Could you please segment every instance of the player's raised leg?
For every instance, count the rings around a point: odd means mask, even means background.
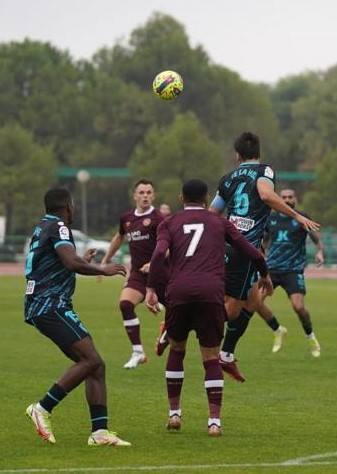
[[[231,377],[240,382],[244,382],[245,378],[238,368],[234,355],[237,344],[245,332],[254,313],[254,310],[260,298],[260,294],[256,283],[251,288],[243,293],[243,297],[247,295],[248,300],[239,300],[235,298],[227,296],[225,298],[225,302],[226,312],[228,316],[228,320],[224,339],[220,353],[220,362],[223,370]],[[254,278],[254,273],[250,278]]]
[[[222,368],[229,376],[240,382],[244,382],[246,377],[239,371],[234,354],[236,346],[239,340],[244,333],[249,323],[250,315],[243,307],[245,303],[244,301],[237,300],[231,297],[225,297],[225,305],[227,314],[232,319],[228,319],[224,340],[221,348],[219,360]],[[239,314],[233,320],[232,317],[236,314]]]

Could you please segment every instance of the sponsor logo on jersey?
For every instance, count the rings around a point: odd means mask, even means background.
[[[131,223],[132,222],[128,221],[125,223],[125,227],[127,228],[130,227]]]
[[[149,234],[142,235],[140,230],[138,230],[136,231],[129,232],[125,235],[127,236],[127,241],[129,242],[147,240],[151,239]]]
[[[26,291],[26,295],[30,295],[34,293],[35,285],[35,280],[28,280],[27,282]]]
[[[253,219],[231,215],[230,215],[229,219],[238,230],[243,231],[245,232],[250,230],[254,227],[255,223]]]
[[[150,225],[151,223],[151,219],[149,218],[145,218],[147,219],[144,219],[142,223],[144,227],[145,226],[146,227]]]
[[[274,177],[274,172],[271,167],[267,166],[264,171],[264,176],[266,176],[268,178],[273,179]]]
[[[33,236],[39,237],[40,234],[42,230],[40,227],[36,227],[34,231]]]
[[[64,226],[61,226],[59,229],[59,233],[61,241],[62,240],[69,240],[70,236],[68,227]]]

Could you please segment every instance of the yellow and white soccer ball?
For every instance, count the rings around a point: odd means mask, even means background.
[[[171,100],[176,98],[183,90],[183,80],[181,76],[177,72],[167,70],[169,71],[164,71],[158,74],[155,78],[153,82],[153,90],[155,94],[164,100]]]

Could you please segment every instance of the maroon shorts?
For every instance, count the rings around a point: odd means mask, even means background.
[[[193,302],[167,308],[165,319],[165,324],[169,338],[173,339],[174,341],[179,342],[186,340],[190,331],[195,330],[198,339],[201,346],[206,347],[215,347],[221,344],[224,334],[225,313],[223,304],[202,302]]]
[[[131,271],[129,277],[124,286],[124,288],[131,288],[140,292],[145,299],[148,274],[144,274],[138,271]],[[165,305],[165,296],[166,284],[158,284],[155,289],[156,290],[159,302]]]

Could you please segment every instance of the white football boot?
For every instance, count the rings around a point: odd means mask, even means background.
[[[274,332],[274,343],[272,348],[272,352],[275,353],[276,353],[280,351],[284,343],[287,333],[287,329],[283,326],[280,325],[278,329]]]
[[[109,431],[105,429],[99,429],[92,433],[91,434],[88,439],[88,446],[111,446],[122,447],[130,446],[132,444],[118,437],[116,433]]]
[[[55,437],[52,431],[50,418],[51,414],[44,409],[39,403],[35,403],[28,406],[26,410],[26,416],[31,419],[31,420],[35,426],[37,432],[40,437],[45,440],[52,444],[56,443]]]
[[[126,369],[133,369],[137,367],[138,365],[146,363],[148,359],[144,352],[133,352],[128,362],[124,364],[123,368],[124,367]]]

